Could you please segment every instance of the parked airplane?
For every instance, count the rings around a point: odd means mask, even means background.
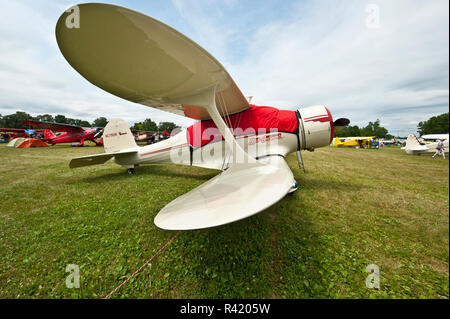
[[[421,143],[418,139],[414,134],[409,134],[407,139],[406,142],[406,146],[401,148],[405,150],[407,154],[411,154],[418,155],[425,153],[434,153],[436,152],[437,142],[431,143]],[[448,153],[449,152],[449,148],[448,133],[446,136],[447,138],[444,142],[444,152]],[[442,135],[440,139],[444,139],[445,135]]]
[[[425,134],[427,135],[422,135],[421,138],[422,139],[425,141],[429,141],[436,142],[438,140],[440,140],[444,139],[445,140],[449,140],[449,134]]]
[[[170,135],[166,130],[162,131],[164,132],[154,131],[133,130],[132,132],[135,138],[136,142],[140,142],[145,141],[149,144],[154,143],[166,138],[170,137]]]
[[[121,119],[112,119],[104,129],[104,141],[105,153],[77,158],[70,161],[70,168],[104,163],[111,158],[132,173],[136,165],[156,163],[175,163],[220,169],[224,171],[196,188],[174,200],[162,209],[153,221],[159,228],[181,230],[206,228],[233,222],[255,214],[267,208],[298,187],[293,175],[284,158],[289,153],[296,152],[302,166],[300,150],[309,150],[329,144],[334,136],[334,127],[348,125],[348,119],[333,120],[326,106],[315,106],[292,111],[282,111],[272,107],[250,105],[224,67],[203,48],[176,30],[150,17],[125,8],[107,4],[88,3],[76,6],[82,21],[82,28],[69,28],[66,23],[72,10],[65,11],[59,19],[56,28],[56,36],[59,47],[66,60],[83,76],[93,84],[124,99],[194,119],[201,120],[183,132],[163,141],[139,148],[127,124]]]
[[[0,132],[3,135],[8,137],[8,140],[20,137],[30,137],[35,136],[38,132],[39,131],[40,132],[41,130],[22,129],[8,128],[0,128]]]
[[[370,137],[335,137],[332,143],[333,146],[338,147],[346,146],[347,147],[358,147],[363,148],[366,144],[368,147],[373,138],[376,138],[373,136]]]
[[[49,144],[54,145],[60,143],[69,143],[78,142],[77,146],[84,146],[84,141],[89,140],[93,142],[98,146],[102,146],[103,142],[99,140],[102,135],[103,131],[103,127],[86,128],[74,125],[67,124],[46,122],[40,121],[22,121],[22,123],[43,129],[45,129],[44,133],[45,141]],[[60,134],[55,136],[54,132],[63,132]]]

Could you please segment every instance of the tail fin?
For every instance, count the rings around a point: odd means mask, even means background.
[[[406,148],[414,147],[415,146],[419,146],[421,145],[417,138],[414,134],[409,134],[407,139],[406,142]]]
[[[103,134],[103,138],[104,148],[106,153],[111,153],[118,152],[122,150],[134,147],[138,147],[127,123],[122,119],[113,119],[105,126]]]
[[[336,147],[341,145],[344,143],[337,137],[335,137],[334,144],[332,144]]]
[[[44,138],[47,139],[52,139],[56,137],[51,130],[47,129],[45,129],[44,132]]]

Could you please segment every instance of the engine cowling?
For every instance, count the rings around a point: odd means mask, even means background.
[[[300,109],[297,110],[297,114],[299,119],[299,134],[301,149],[313,150],[314,148],[326,146],[330,144],[334,136],[334,127],[332,115],[326,106],[321,105],[319,106],[313,106]]]

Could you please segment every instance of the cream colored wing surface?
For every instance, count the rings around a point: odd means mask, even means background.
[[[124,152],[108,153],[103,153],[99,154],[91,155],[75,158],[71,160],[69,166],[70,168],[74,168],[95,165],[102,164],[104,163],[113,157],[120,157],[118,158],[129,156],[133,156],[139,152],[137,151],[122,151]]]
[[[222,65],[206,51],[187,37],[163,23],[146,15],[122,7],[106,4],[89,3],[77,5],[77,11],[69,10],[62,14],[56,25],[56,39],[62,53],[67,60],[82,76],[95,85],[111,93],[124,99],[195,119],[210,119],[209,113],[202,107],[196,104],[196,95],[200,94],[211,87],[215,87],[215,98],[217,107],[221,115],[236,113],[249,107],[248,102]],[[72,22],[77,12],[79,19],[79,27]]]
[[[154,219],[155,224],[162,229],[175,230],[184,230],[199,229],[217,226],[233,222],[253,215],[267,208],[285,196],[293,186],[294,180],[292,172],[282,157],[274,156],[274,160],[269,164],[256,163],[252,164],[236,164],[217,176],[189,192],[177,198],[162,209]]]

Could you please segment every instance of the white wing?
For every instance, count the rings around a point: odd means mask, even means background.
[[[177,198],[163,208],[155,218],[154,223],[161,228],[171,230],[187,230],[213,227],[233,222],[253,215],[267,208],[285,196],[293,186],[294,180],[292,172],[282,157],[274,156],[270,164],[263,164],[259,162],[252,164],[236,164],[217,176],[187,193]]]
[[[58,45],[66,60],[84,77],[93,84],[124,99],[195,119],[210,119],[208,112],[198,104],[196,96],[213,85],[215,89],[215,102],[221,115],[232,114],[247,109],[249,104],[224,67],[203,48],[176,30],[157,20],[138,12],[114,5],[95,3],[79,4],[80,28],[69,28],[66,21],[72,19],[72,13],[69,9],[61,15],[56,26],[56,36]]]
[[[155,217],[155,225],[165,229],[196,229],[216,226],[228,223],[256,214],[279,200],[288,193],[294,182],[292,173],[282,158],[274,157],[269,164],[263,164],[250,157],[237,143],[222,117],[245,110],[250,105],[225,69],[218,61],[196,43],[172,28],[146,15],[121,7],[105,4],[90,3],[79,5],[80,28],[68,28],[66,23],[72,14],[70,10],[62,14],[56,26],[56,37],[60,50],[69,63],[83,76],[93,84],[124,99],[195,119],[212,119],[224,137],[227,144],[239,158],[250,164],[240,164],[234,160],[230,168],[216,177],[170,203]],[[102,154],[73,160],[72,165],[82,166],[105,161],[117,154]]]

